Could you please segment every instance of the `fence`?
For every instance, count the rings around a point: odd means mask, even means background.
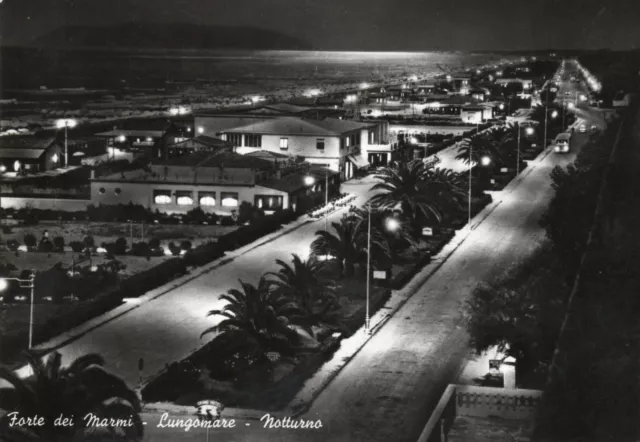
[[[486,418],[491,417],[497,417],[516,420],[532,419],[535,415],[535,410],[541,399],[543,392],[538,390],[510,389],[495,388],[450,384],[446,389],[417,442],[446,442],[448,434],[455,422],[456,417],[463,416]]]
[[[50,198],[34,197],[6,196],[0,196],[0,209],[16,209],[29,208],[47,210],[54,210],[75,212],[76,211],[83,211],[87,209],[87,206],[91,204],[91,200],[82,198],[68,199],[49,197]]]

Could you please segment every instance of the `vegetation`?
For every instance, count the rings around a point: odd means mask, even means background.
[[[5,388],[0,395],[0,408],[17,412],[20,416],[43,417],[44,426],[10,426],[10,416],[6,415],[0,420],[0,439],[7,440],[34,441],[38,440],[55,442],[100,440],[131,441],[141,441],[143,434],[143,425],[140,418],[141,406],[137,395],[119,378],[107,372],[103,367],[105,363],[104,359],[96,354],[88,354],[73,361],[68,367],[63,367],[61,353],[53,352],[45,363],[33,353],[25,354],[33,373],[30,377],[20,378],[10,368],[0,367],[0,378],[12,387]],[[108,418],[125,420],[131,422],[130,426],[109,426],[102,428],[89,426],[85,418],[90,412],[100,419]],[[73,426],[54,425],[54,421],[60,416],[73,418]]]

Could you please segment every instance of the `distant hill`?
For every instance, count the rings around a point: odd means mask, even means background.
[[[228,27],[196,25],[179,23],[172,24],[127,23],[106,27],[72,26],[61,27],[32,41],[31,45],[48,48],[75,48],[84,47],[117,48],[174,49],[223,49],[262,50],[305,50],[312,49],[308,43],[275,31],[249,27]]]

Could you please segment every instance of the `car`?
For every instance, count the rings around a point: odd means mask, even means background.
[[[579,132],[581,133],[585,133],[587,132],[587,128],[585,124],[581,124],[579,127]]]

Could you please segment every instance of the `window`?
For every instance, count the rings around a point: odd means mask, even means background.
[[[242,134],[229,133],[231,134],[227,134],[227,141],[233,145],[233,146],[238,147],[242,146]]]
[[[283,196],[263,195],[256,195],[254,199],[254,203],[257,208],[265,210],[276,210],[274,209],[282,208],[283,204]]]
[[[248,147],[253,147],[258,148],[262,147],[262,137],[261,135],[249,134],[245,134],[245,146]]]
[[[176,201],[178,205],[192,205],[194,204],[193,193],[190,191],[177,191],[176,194]]]
[[[120,195],[122,191],[121,190],[120,188],[115,188],[114,192],[116,196],[117,195]]]
[[[285,150],[287,150],[289,146],[288,145],[288,138],[280,138],[280,149]]]
[[[237,207],[239,204],[238,199],[238,193],[228,192],[222,192],[221,195],[221,203],[223,207]]]
[[[324,151],[325,147],[325,139],[317,139],[316,142],[316,147],[319,151],[320,150]]]
[[[199,204],[202,206],[215,206],[216,204],[215,196],[215,192],[199,192],[198,196]]]
[[[102,187],[99,189],[99,193],[101,194],[104,194],[106,191],[104,187]]]
[[[369,144],[376,144],[375,141],[375,133],[374,131],[370,131],[369,134]]]
[[[346,137],[344,140],[345,144],[345,147],[349,147],[350,145],[350,137]]]
[[[354,146],[359,144],[358,139],[358,134],[354,134],[350,136],[350,145]]]
[[[172,202],[171,191],[169,190],[155,190],[153,191],[154,199],[154,203],[157,204],[171,204]]]

